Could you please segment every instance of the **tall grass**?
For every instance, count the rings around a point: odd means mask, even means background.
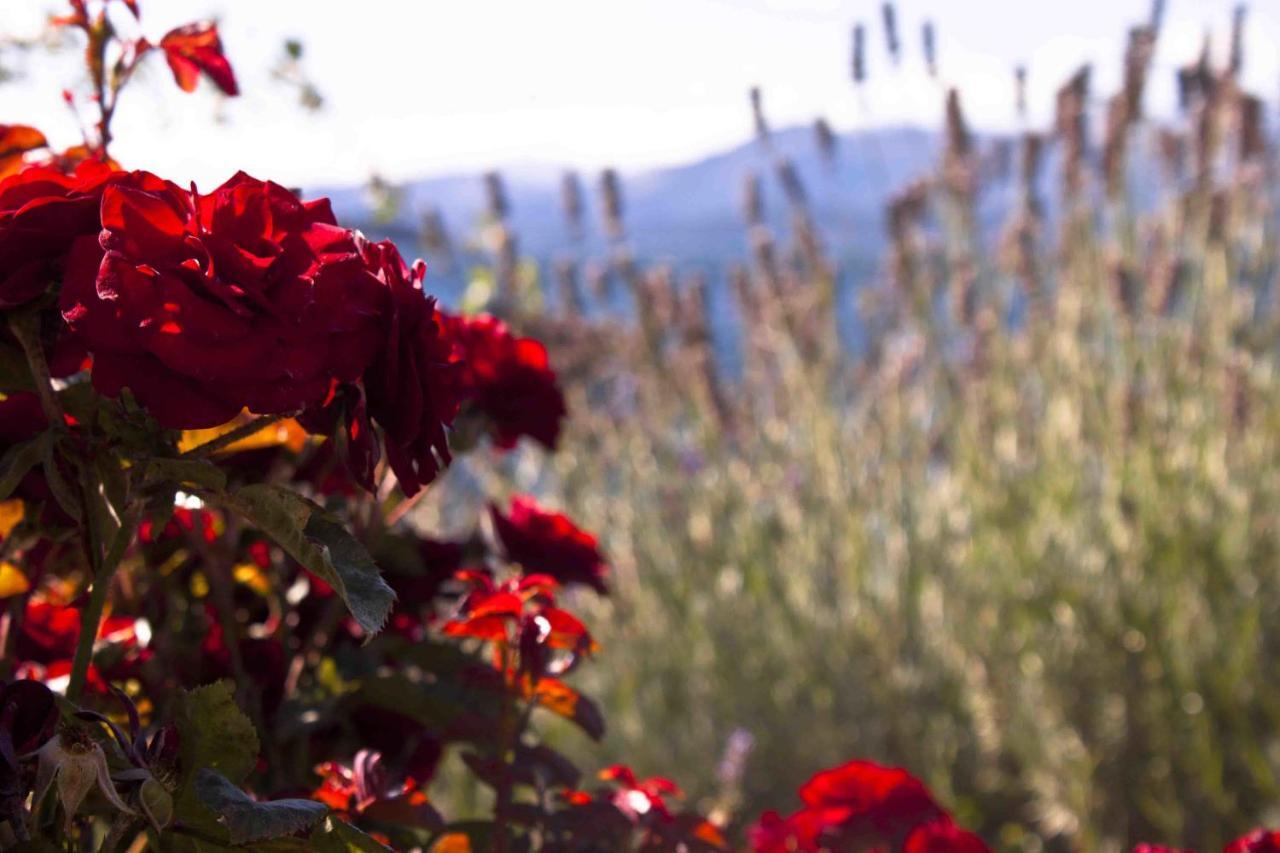
[[[1280,822],[1280,392],[1273,165],[1256,101],[1237,85],[1238,56],[1219,71],[1204,58],[1180,73],[1187,108],[1180,123],[1157,129],[1140,111],[1155,29],[1139,26],[1129,39],[1124,89],[1108,99],[1098,147],[1087,68],[1063,86],[1053,131],[1022,140],[1019,200],[1001,234],[983,233],[976,212],[984,170],[955,92],[947,100],[946,154],[936,171],[888,202],[884,275],[857,287],[868,343],[856,356],[837,338],[836,272],[791,165],[775,161],[794,224],[786,239],[751,217],[749,261],[730,273],[742,335],[740,375],[720,369],[710,344],[705,284],[639,266],[627,252],[616,175],[608,179],[611,280],[625,284],[636,305],[634,324],[583,319],[573,264],[561,265],[562,313],[514,317],[548,339],[571,396],[570,430],[548,470],[527,458],[510,473],[521,486],[536,485],[601,537],[614,565],[613,596],[588,616],[605,650],[583,679],[602,700],[612,727],[603,752],[681,779],[693,796],[735,820],[792,804],[792,791],[814,770],[855,755],[904,765],[924,777],[964,822],[1006,850],[1116,850],[1141,839],[1212,849],[1258,822]],[[1153,161],[1161,151],[1165,175],[1155,201],[1138,203],[1127,188],[1137,163]],[[755,739],[744,767],[719,758],[731,742],[740,760],[744,736]],[[1053,199],[1044,198],[1044,150],[1053,150]],[[768,127],[756,96],[757,129],[768,154]],[[511,252],[501,249],[499,281],[510,278]]]

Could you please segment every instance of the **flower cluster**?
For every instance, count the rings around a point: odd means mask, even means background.
[[[938,805],[923,783],[901,768],[885,767],[869,761],[854,761],[816,774],[799,790],[804,807],[785,818],[772,811],[763,815],[751,834],[754,849],[762,853],[856,849],[912,851],[955,851],[959,853],[982,853],[989,848],[975,835],[956,826],[949,814]]]

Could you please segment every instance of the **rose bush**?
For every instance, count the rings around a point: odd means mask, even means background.
[[[596,741],[607,733],[603,712],[570,681],[600,648],[574,607],[588,591],[606,595],[610,567],[594,535],[526,495],[488,502],[466,535],[447,541],[424,536],[405,515],[456,454],[511,450],[521,439],[554,451],[568,409],[544,347],[492,317],[446,314],[425,291],[425,266],[337,224],[327,200],[303,201],[286,188],[239,173],[208,194],[110,161],[111,120],[121,90],[152,46],[143,36],[124,37],[118,7],[140,22],[141,10],[133,0],[74,0],[56,25],[82,34],[98,118],[82,146],[49,155],[43,135],[22,124],[0,127],[0,293],[0,600],[0,845],[44,849],[288,850],[707,851],[728,849],[727,819],[686,807],[676,782],[612,764],[584,783],[581,769],[541,737],[544,720],[555,717]],[[905,769],[856,760],[818,773],[800,789],[798,810],[760,816],[747,839],[757,852],[883,851],[972,853],[989,849]],[[179,86],[189,92],[203,73],[227,96],[239,91],[215,25],[195,24],[173,30],[158,42]],[[473,814],[453,814],[431,794],[458,778],[442,770],[451,757],[470,785],[488,792]],[[1228,846],[1229,853],[1277,849],[1277,834],[1258,829]]]

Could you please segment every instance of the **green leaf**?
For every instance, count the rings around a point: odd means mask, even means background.
[[[256,484],[240,488],[232,494],[213,497],[267,533],[292,557],[335,589],[361,627],[371,636],[381,630],[394,603],[395,594],[380,576],[375,562],[362,545],[349,534],[343,524],[318,505],[289,490],[274,485]]]
[[[251,721],[235,704],[232,683],[226,679],[182,694],[177,704],[175,719],[180,739],[183,776],[176,800],[176,814],[182,822],[201,828],[210,828],[218,826],[210,813],[203,808],[195,788],[196,773],[202,769],[215,770],[234,783],[239,783],[250,773],[256,761],[259,748],[258,736]]]
[[[123,517],[128,508],[129,500],[129,481],[126,471],[115,454],[103,452],[94,455],[94,465],[103,489],[103,493],[118,517]]]
[[[197,459],[158,458],[146,460],[144,482],[150,484],[165,482],[181,485],[188,485],[219,492],[225,489],[227,480],[225,472],[209,462]]]
[[[0,458],[0,501],[9,499],[29,471],[41,462],[45,447],[48,443],[48,434],[42,434],[30,440],[11,446]]]
[[[310,828],[328,814],[328,807],[319,802],[306,799],[286,799],[263,802],[255,801],[224,776],[207,768],[200,768],[195,775],[195,789],[201,803],[215,813],[227,828],[232,842],[237,844],[288,836]]]
[[[57,442],[51,439],[41,445],[41,459],[46,482],[57,503],[66,514],[77,521],[82,520],[82,514],[78,495],[64,476],[60,468],[58,455],[55,451]]]

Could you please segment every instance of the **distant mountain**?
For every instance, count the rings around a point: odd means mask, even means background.
[[[785,199],[775,174],[771,152],[756,140],[693,163],[654,170],[620,173],[628,244],[642,263],[666,262],[682,273],[698,272],[709,278],[713,327],[722,356],[733,362],[737,327],[734,301],[725,286],[728,265],[748,260],[749,246],[742,208],[745,181],[752,173],[760,177],[766,217],[781,236],[789,231]],[[838,265],[837,320],[843,337],[853,346],[862,338],[853,293],[874,277],[885,251],[884,207],[889,195],[936,168],[944,141],[937,132],[904,127],[862,131],[838,137],[834,157],[824,158],[812,129],[791,128],[773,132],[771,150],[794,163],[825,244]],[[394,238],[407,256],[425,256],[429,266],[428,290],[454,305],[464,290],[469,268],[485,259],[476,242],[486,204],[483,175],[474,173],[422,179],[397,188],[401,197],[390,219],[374,216],[372,195],[364,187],[310,188],[310,194],[329,195],[340,219],[375,238]],[[575,242],[561,208],[562,168],[536,165],[502,170],[511,225],[518,236],[521,258],[534,260],[545,273],[558,258],[603,262],[609,254],[600,219],[599,174],[581,174],[586,234]],[[991,244],[1017,196],[1011,173],[1017,158],[1011,138],[985,135],[975,138],[982,175],[978,215],[986,240]],[[1153,127],[1136,137],[1130,156],[1131,197],[1137,210],[1153,205],[1163,192]],[[421,222],[427,211],[438,211],[457,251],[452,265],[420,245]],[[1052,202],[1059,171],[1056,153],[1051,148],[1041,170],[1041,197],[1047,200],[1050,226],[1056,214]],[[630,302],[624,293],[604,304],[588,305],[589,311],[628,312]]]
[[[641,259],[668,261],[683,269],[713,272],[745,256],[748,241],[742,215],[743,182],[753,173],[761,177],[766,216],[783,231],[787,221],[785,200],[773,174],[770,154],[755,141],[693,163],[655,170],[621,173],[625,220],[630,244]],[[793,128],[773,132],[773,149],[794,163],[824,237],[837,256],[864,255],[882,244],[882,208],[887,195],[936,163],[939,141],[937,133],[909,128],[871,130],[839,137],[833,158],[824,159],[811,129]],[[474,173],[424,179],[405,185],[397,215],[390,222],[375,219],[369,194],[364,187],[315,188],[312,192],[329,195],[340,218],[370,234],[415,244],[423,214],[432,209],[439,211],[454,242],[463,242],[475,232],[484,212],[485,196],[482,175]],[[519,237],[522,254],[544,263],[564,255],[599,256],[605,245],[600,223],[599,174],[581,174],[588,234],[576,244],[564,220],[560,198],[561,168],[528,167],[502,173],[510,207],[510,222]]]

